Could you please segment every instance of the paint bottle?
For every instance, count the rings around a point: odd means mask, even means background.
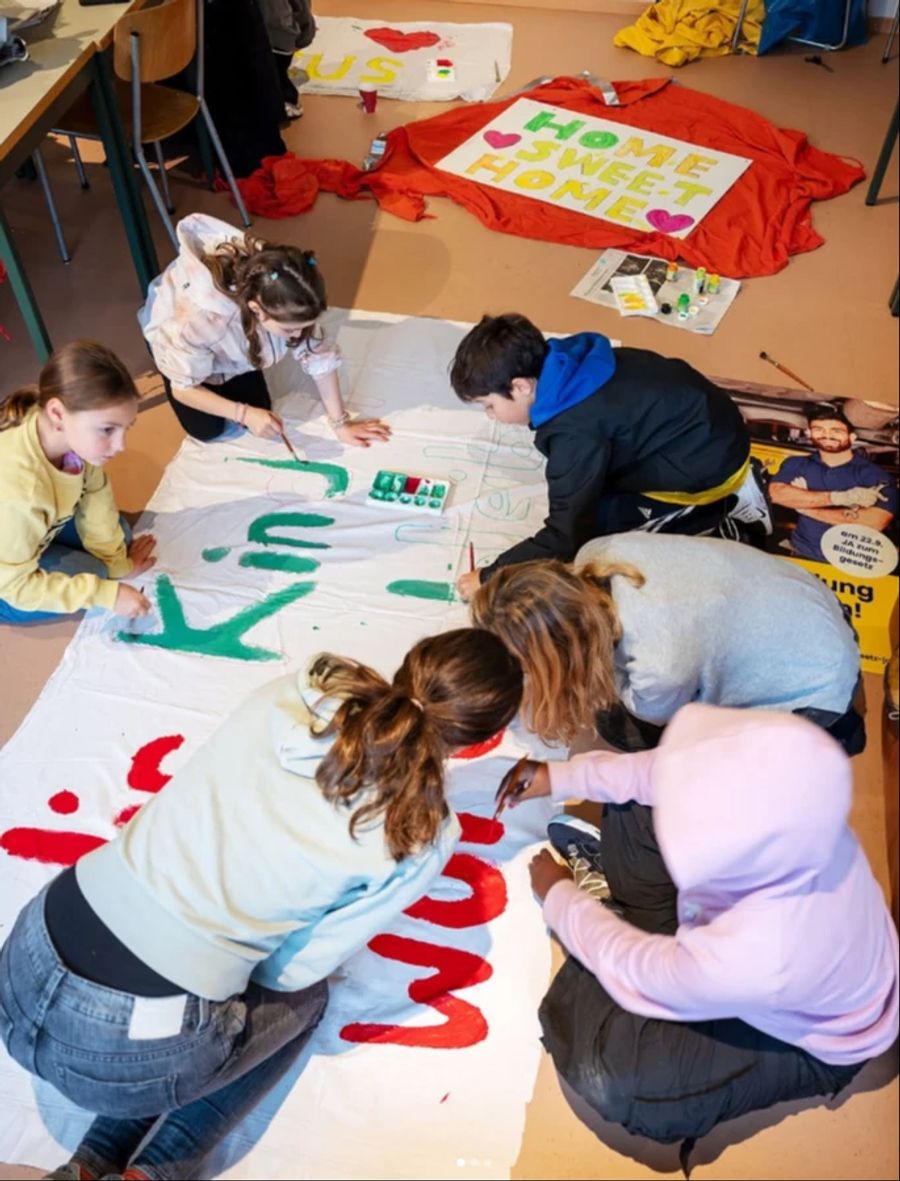
[[[679,268],[677,262],[673,261],[667,262],[666,275],[666,281],[673,282],[677,281],[679,273]]]
[[[693,284],[693,290],[695,294],[703,294],[706,288],[707,274],[705,267],[699,267],[695,270]]]
[[[678,316],[679,320],[687,320],[689,316],[690,302],[690,297],[688,293],[683,293],[679,296],[678,303]]]
[[[721,281],[719,274],[710,274],[707,283],[707,294],[711,296],[717,295],[720,291]]]
[[[369,152],[362,162],[362,171],[369,171],[375,168],[381,163],[385,153],[386,148],[387,132],[378,134],[373,140],[370,146]]]

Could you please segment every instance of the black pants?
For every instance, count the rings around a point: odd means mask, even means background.
[[[271,410],[271,399],[265,379],[261,371],[253,370],[232,378],[219,385],[203,383],[203,387],[235,403],[245,403],[249,406]],[[194,438],[202,442],[208,442],[218,437],[229,424],[227,419],[186,406],[173,397],[170,382],[164,377],[165,390],[171,406],[185,431]]]
[[[595,518],[596,535],[603,536],[624,532],[641,531],[697,536],[714,533],[725,519],[733,501],[733,497],[726,497],[705,505],[690,505],[682,506],[653,499],[639,493],[611,492],[602,496]]]
[[[599,712],[595,716],[595,727],[598,735],[616,749],[631,753],[656,748],[661,740],[665,728],[632,715],[625,707],[620,704]],[[866,732],[864,719],[852,704],[844,714],[811,708],[799,709],[796,713],[818,725],[838,741],[849,757],[862,753],[866,745]]]
[[[709,1132],[718,1122],[786,1100],[837,1093],[850,1082],[861,1066],[833,1067],[734,1018],[690,1023],[646,1018],[626,1011],[611,998],[594,975],[570,956],[547,992],[539,1012],[544,1042],[562,1079],[606,1120],[663,1143],[691,1142]],[[602,826],[604,867],[613,896],[627,921],[649,933],[672,935],[677,927],[676,892],[656,843],[650,809],[637,804],[605,807]]]

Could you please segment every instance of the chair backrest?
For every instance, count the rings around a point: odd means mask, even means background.
[[[114,69],[117,76],[126,81],[132,80],[131,33],[140,35],[140,82],[154,82],[174,75],[186,67],[194,56],[197,45],[197,13],[196,0],[165,0],[160,4],[124,16],[116,23],[114,37]]]

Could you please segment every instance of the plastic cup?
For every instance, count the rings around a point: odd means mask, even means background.
[[[377,89],[371,85],[363,85],[359,87],[359,92],[361,100],[361,108],[368,114],[375,113],[378,95]]]

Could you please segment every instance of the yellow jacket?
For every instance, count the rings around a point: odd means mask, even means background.
[[[21,610],[71,613],[93,605],[113,609],[119,584],[111,579],[125,575],[132,569],[111,488],[102,468],[87,463],[80,474],[68,474],[56,468],[44,454],[37,431],[38,415],[36,408],[19,424],[0,433],[0,598]],[[39,567],[40,556],[72,516],[84,549],[104,563],[111,577],[105,580],[89,572],[71,576],[58,572],[46,572]]]
[[[630,48],[648,57],[654,57],[668,66],[678,67],[699,57],[719,56],[731,53],[731,42],[740,12],[741,0],[657,0],[632,25],[622,29],[614,36],[614,46]],[[750,0],[745,13],[738,47],[745,53],[756,54],[765,13],[764,0]]]

